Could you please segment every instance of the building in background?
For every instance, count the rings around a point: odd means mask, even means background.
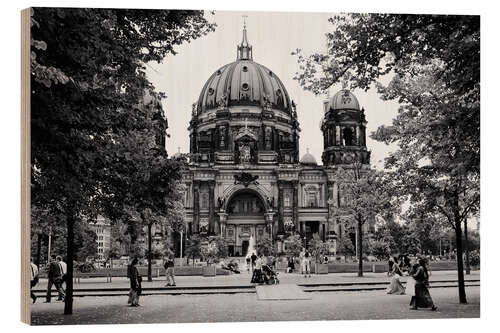
[[[95,232],[97,236],[96,240],[97,244],[97,254],[95,259],[99,261],[105,261],[107,260],[106,256],[109,251],[111,247],[111,225],[109,221],[102,216],[98,216],[95,223],[90,223],[91,229]]]
[[[190,137],[190,155],[189,166],[182,176],[187,189],[185,194],[186,228],[188,234],[220,235],[228,241],[230,255],[240,256],[245,255],[252,235],[258,243],[260,238],[271,237],[282,249],[282,243],[288,234],[299,233],[306,246],[315,233],[324,241],[329,241],[335,250],[337,238],[347,235],[351,236],[354,244],[354,229],[346,230],[350,218],[342,211],[343,197],[339,190],[335,174],[336,168],[369,168],[370,154],[366,147],[366,122],[364,110],[360,106],[357,99],[349,90],[343,89],[324,102],[324,117],[321,124],[324,140],[323,165],[319,166],[314,156],[307,151],[299,160],[299,137],[300,129],[297,117],[297,107],[281,81],[271,69],[253,61],[252,46],[248,43],[246,31],[244,26],[242,43],[237,46],[237,60],[223,66],[213,73],[203,87],[198,100],[192,105],[192,118],[189,125]],[[304,106],[304,112],[317,112],[320,110],[309,110]]]

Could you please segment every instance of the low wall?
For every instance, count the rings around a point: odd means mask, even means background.
[[[127,269],[122,267],[117,268],[98,269],[97,271],[90,273],[84,273],[76,272],[74,273],[75,277],[80,276],[100,276],[105,277],[110,275],[113,277],[127,277]],[[358,271],[358,263],[353,262],[349,263],[342,262],[328,263],[328,273],[354,273]],[[196,265],[198,266],[175,266],[175,274],[178,276],[203,276],[203,272],[204,266]],[[388,268],[388,264],[385,262],[363,262],[363,271],[379,273],[386,272]],[[439,262],[430,262],[429,269],[433,271],[456,270],[456,261],[441,261]],[[165,268],[157,266],[152,268],[152,273],[153,277],[161,276],[165,276]],[[228,271],[218,268],[217,267],[216,272],[217,275],[228,275],[232,273]],[[142,266],[137,268],[142,276],[147,276],[147,267]],[[277,269],[279,271],[286,271],[286,265],[279,263]],[[315,273],[315,264],[311,263],[311,269],[312,273]],[[296,269],[295,272],[300,272],[300,265],[296,265]],[[40,273],[41,278],[46,277],[46,273],[44,272]],[[244,270],[245,268],[240,265],[240,269]]]

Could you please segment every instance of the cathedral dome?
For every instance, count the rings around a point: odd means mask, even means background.
[[[360,106],[358,101],[356,97],[350,91],[346,89],[342,89],[329,99],[329,105],[330,109],[335,110],[355,110],[360,111]]]
[[[252,47],[247,43],[246,28],[243,31],[243,39],[241,43],[237,48],[238,53],[236,61],[225,65],[220,68],[213,73],[203,87],[196,106],[196,110],[198,114],[221,107],[238,106],[267,106],[272,109],[281,110],[291,114],[292,108],[292,103],[286,90],[283,84],[276,74],[264,66],[252,60]]]
[[[311,153],[310,155],[308,148],[307,151],[302,157],[300,160],[300,164],[307,165],[312,165],[317,166],[317,162],[315,158]]]

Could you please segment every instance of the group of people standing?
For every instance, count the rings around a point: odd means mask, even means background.
[[[410,308],[416,310],[419,308],[431,308],[431,310],[436,311],[437,307],[434,303],[428,289],[429,285],[429,272],[427,266],[427,260],[424,258],[419,258],[413,265],[407,256],[403,256],[398,265],[398,258],[394,257],[390,257],[389,262],[389,270],[388,274],[391,278],[390,284],[387,290],[387,294],[393,294],[402,295],[406,294],[412,296],[410,302]],[[401,277],[406,274],[403,272],[407,272],[408,276],[406,287],[402,285]]]
[[[300,274],[303,274],[304,277],[311,277],[311,254],[304,248],[302,248],[298,258],[300,270]],[[286,272],[289,273],[293,273],[295,270],[296,258],[294,257],[288,257],[287,260],[287,267]]]
[[[62,285],[66,282],[67,266],[61,256],[51,255],[48,266],[48,281],[46,297],[46,303],[51,303],[52,294],[52,286],[55,286],[58,293],[58,300],[63,301],[65,297],[65,289]],[[30,286],[30,295],[34,304],[37,298],[32,289],[32,288],[38,284],[39,280],[39,270],[38,266],[31,261],[30,264],[31,275]]]

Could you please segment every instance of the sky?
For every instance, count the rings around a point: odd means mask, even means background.
[[[201,89],[212,73],[224,65],[236,60],[236,46],[241,42],[244,16],[246,21],[248,40],[253,47],[253,60],[269,68],[280,78],[297,107],[298,120],[301,128],[299,147],[301,157],[308,148],[320,165],[323,148],[323,139],[319,124],[323,115],[322,105],[327,95],[316,95],[303,89],[293,78],[298,69],[297,58],[290,53],[299,47],[305,55],[315,52],[324,52],[326,43],[325,33],[332,31],[333,27],[327,20],[335,13],[249,12],[217,11],[214,15],[206,13],[207,19],[217,23],[216,31],[194,41],[180,45],[175,50],[178,54],[168,56],[161,64],[149,62],[147,70],[148,77],[158,91],[166,92],[167,98],[162,101],[169,123],[167,149],[170,154],[174,154],[179,148],[181,152],[189,152],[189,133],[187,129],[191,116],[191,105],[198,100]],[[382,101],[374,89],[366,92],[359,90],[352,91],[364,108],[367,120],[367,137],[382,124],[390,125],[397,113],[398,103]],[[381,169],[385,157],[392,148],[367,138],[367,148],[372,151],[371,160],[373,166]],[[330,87],[330,96],[341,89],[341,84]]]

